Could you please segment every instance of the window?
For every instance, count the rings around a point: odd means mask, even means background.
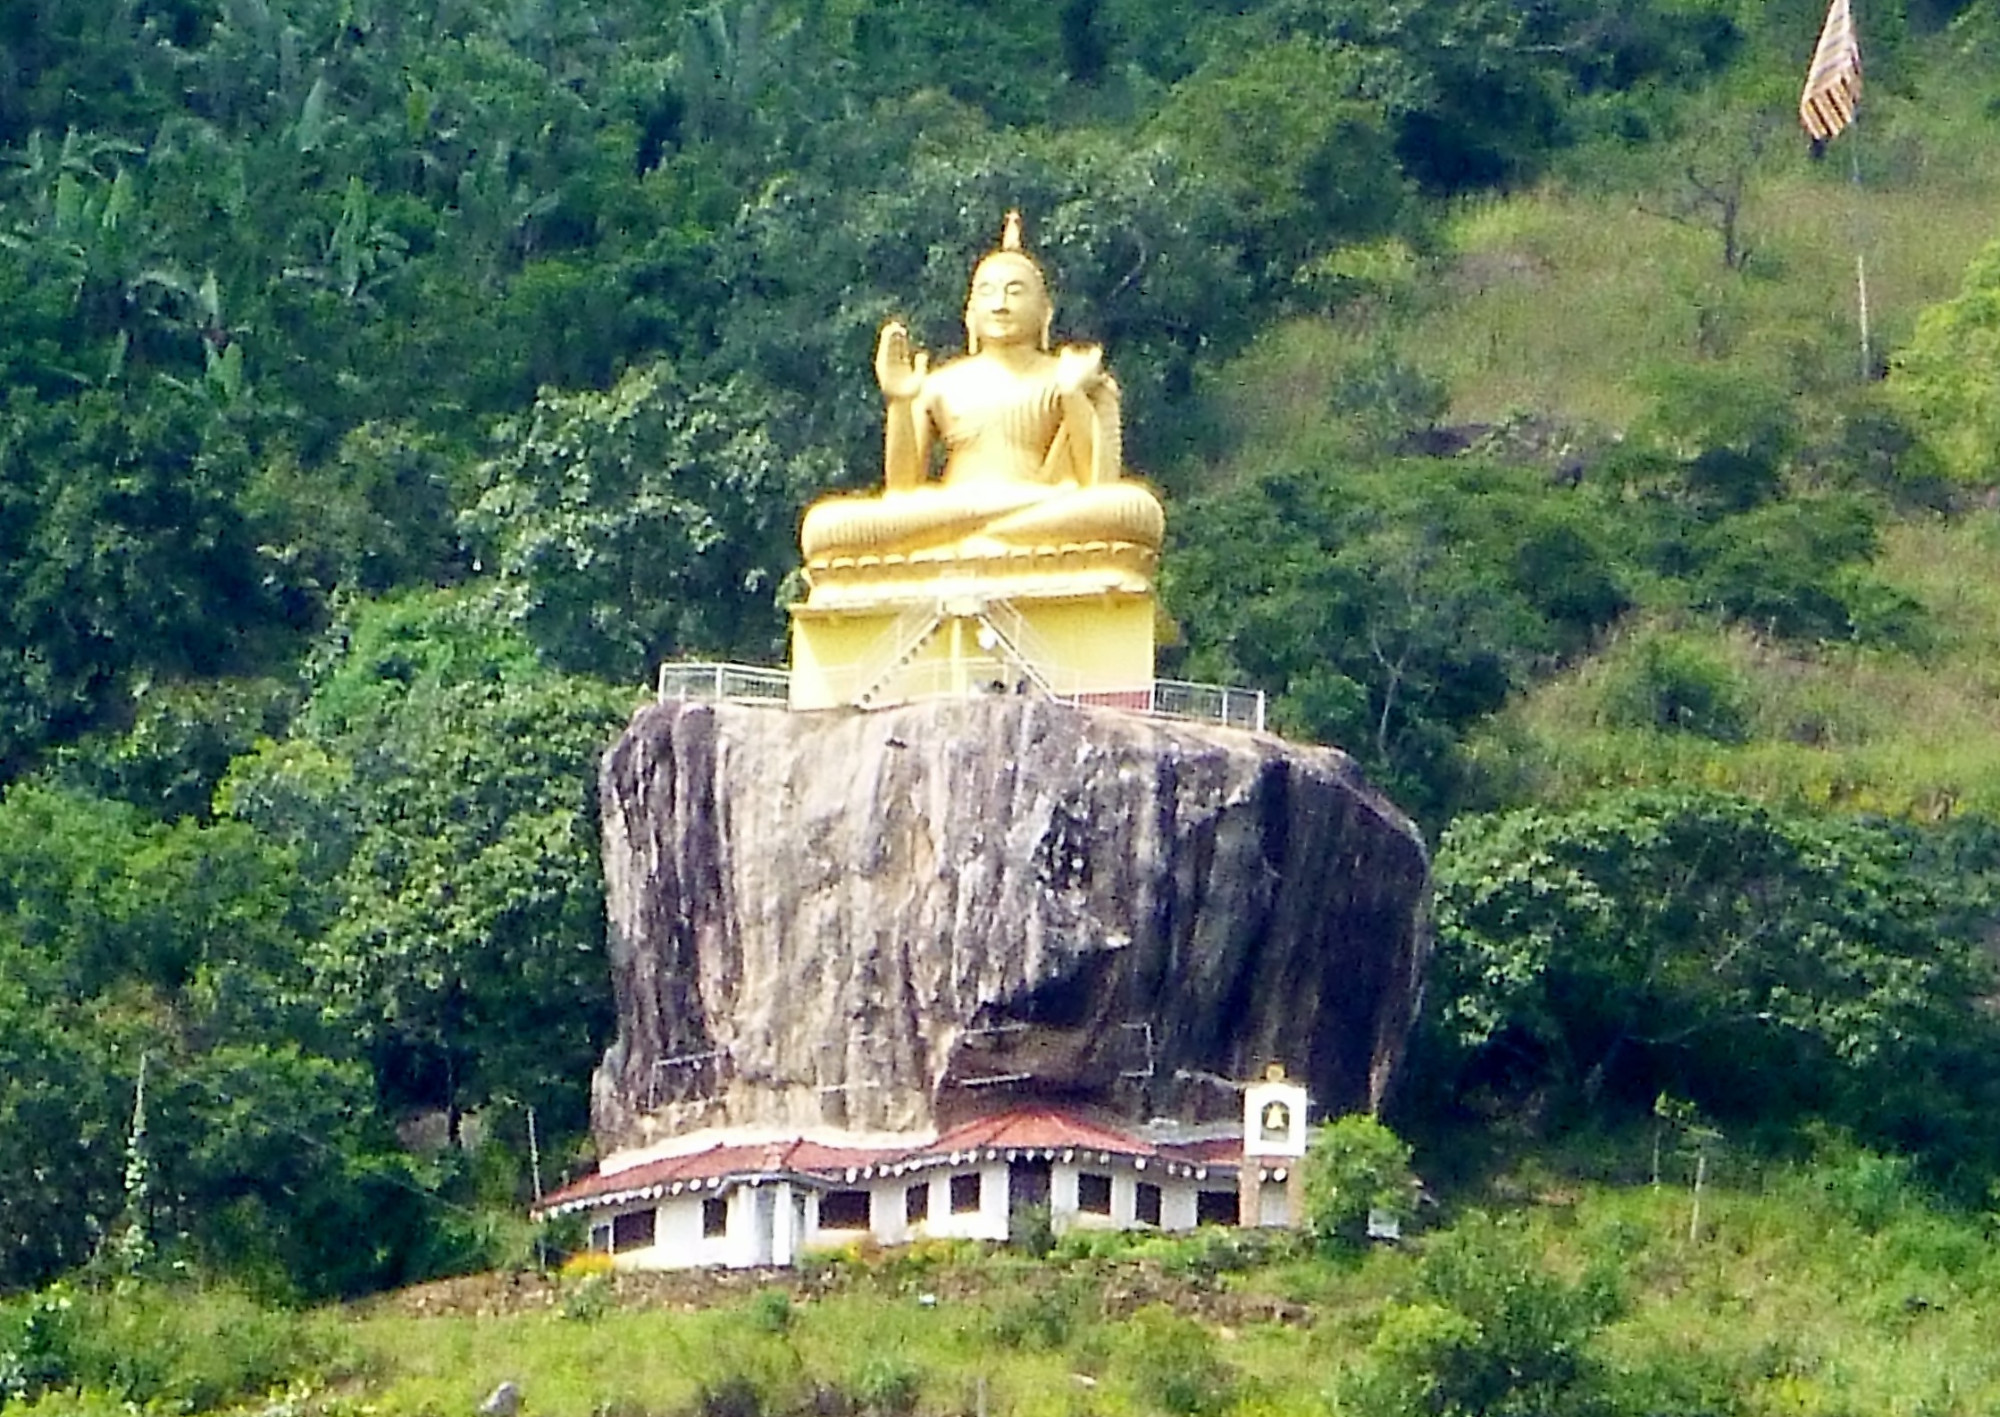
[[[649,1209],[616,1215],[611,1223],[611,1249],[615,1254],[650,1247],[654,1242],[657,1210]]]
[[[612,1230],[610,1224],[600,1223],[591,1225],[589,1236],[589,1249],[594,1252],[607,1254],[611,1252],[612,1240]]]
[[[1106,1174],[1084,1172],[1078,1175],[1078,1212],[1109,1216],[1112,1210],[1112,1178]]]
[[[727,1234],[728,1204],[726,1197],[717,1196],[702,1199],[702,1236],[706,1239],[722,1238]]]
[[[1161,1224],[1162,1210],[1162,1193],[1160,1185],[1140,1181],[1135,1187],[1135,1218],[1138,1222],[1157,1226]]]
[[[1232,1190],[1200,1190],[1197,1196],[1197,1225],[1233,1226],[1239,1224],[1240,1204],[1238,1193]]]
[[[1019,1160],[1009,1163],[1009,1210],[1038,1209],[1046,1213],[1049,1208],[1053,1166],[1049,1159],[1035,1160]]]
[[[952,1175],[949,1187],[950,1210],[954,1214],[976,1213],[981,1209],[983,1176],[979,1173]]]
[[[868,1230],[870,1223],[870,1192],[860,1189],[829,1191],[821,1197],[819,1212],[819,1227],[823,1230]]]
[[[917,1225],[928,1219],[930,1187],[927,1182],[909,1186],[905,1193],[905,1225]]]

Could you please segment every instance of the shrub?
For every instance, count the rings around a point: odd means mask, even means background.
[[[614,1298],[613,1277],[609,1270],[583,1273],[573,1280],[565,1280],[562,1285],[558,1311],[562,1318],[583,1322],[594,1322],[608,1312]]]
[[[131,1417],[134,1408],[123,1400],[101,1392],[78,1390],[48,1393],[19,1405],[9,1403],[7,1410],[10,1417]]]
[[[1633,651],[1617,660],[1607,677],[1600,702],[1601,715],[1608,726],[1677,732],[1725,743],[1739,743],[1747,740],[1750,722],[1750,698],[1747,687],[1734,668],[1691,636],[1654,634],[1642,639]]]
[[[1206,1281],[1225,1274],[1240,1273],[1265,1265],[1296,1248],[1297,1238],[1290,1230],[1261,1228],[1203,1227],[1193,1232],[1153,1237],[1132,1247],[1131,1255],[1156,1260],[1164,1272],[1182,1278]]]
[[[1806,640],[1846,640],[1855,637],[1855,619],[1846,598],[1861,592],[1867,578],[1857,579],[1856,569],[1873,558],[1879,549],[1881,513],[1864,498],[1836,493],[1761,506],[1708,527],[1697,539],[1698,569],[1693,578],[1697,604],[1775,637]],[[1884,609],[1875,606],[1869,614],[1880,617]]]
[[[704,1383],[698,1392],[695,1407],[698,1417],[762,1417],[765,1410],[763,1394],[754,1380],[744,1373],[734,1372],[722,1377],[712,1384]]]
[[[74,1390],[106,1394],[123,1404],[174,1411],[205,1411],[271,1391],[323,1364],[326,1356],[296,1315],[262,1308],[235,1292],[129,1285],[108,1293],[82,1293],[58,1286],[0,1313],[0,1403]]]
[[[893,1352],[876,1352],[864,1360],[854,1374],[849,1386],[856,1403],[863,1411],[883,1417],[902,1417],[914,1411],[922,1392],[924,1377],[923,1370],[903,1353]]]
[[[1642,1417],[1670,1414],[1674,1417],[1732,1417],[1752,1408],[1744,1395],[1754,1384],[1754,1375],[1743,1370],[1744,1364],[1725,1355],[1677,1345],[1642,1354],[1636,1362],[1624,1365],[1609,1375],[1608,1411]]]
[[[614,1263],[611,1255],[601,1250],[584,1250],[568,1255],[562,1262],[558,1271],[559,1277],[566,1281],[578,1281],[594,1275],[608,1275],[614,1271]]]
[[[790,1332],[796,1319],[796,1311],[789,1291],[777,1288],[766,1288],[760,1290],[752,1299],[748,1307],[750,1321],[759,1331],[774,1335],[782,1335]]]
[[[1054,1248],[1056,1241],[1051,1212],[1047,1204],[1020,1204],[1013,1208],[1010,1217],[1009,1230],[1012,1246],[1037,1259],[1045,1258]]]
[[[1343,367],[1332,391],[1331,410],[1357,448],[1376,453],[1394,452],[1414,435],[1434,427],[1449,412],[1449,390],[1442,380],[1405,360],[1386,344],[1382,344]]]
[[[1006,1298],[992,1312],[989,1319],[989,1332],[994,1342],[1008,1349],[1059,1349],[1069,1342],[1082,1308],[1083,1292],[1072,1278],[1049,1287],[1029,1289]]]
[[[1132,1232],[1074,1227],[1059,1237],[1051,1253],[1058,1263],[1085,1265],[1125,1255],[1139,1243]]]
[[[1618,1312],[1617,1292],[1600,1276],[1573,1283],[1543,1269],[1525,1235],[1476,1214],[1430,1243],[1419,1268],[1419,1293],[1412,1301],[1389,1305],[1363,1360],[1341,1386],[1342,1407],[1360,1417],[1417,1417],[1421,1414],[1490,1414],[1494,1417],[1582,1417],[1611,1410],[1610,1373],[1590,1350],[1589,1339]]]
[[[15,1399],[32,1398],[47,1389],[68,1386],[73,1381],[75,1364],[74,1344],[80,1327],[75,1311],[76,1297],[66,1286],[59,1284],[0,1310],[0,1407]]]
[[[1410,1168],[1411,1150],[1391,1129],[1372,1117],[1355,1113],[1318,1127],[1311,1141],[1304,1169],[1306,1224],[1324,1251],[1345,1250],[1363,1241],[1371,1211],[1386,1211],[1400,1220],[1410,1216],[1417,1182]]]
[[[1159,1304],[1141,1310],[1129,1321],[1126,1356],[1140,1390],[1171,1417],[1213,1417],[1230,1407],[1238,1385],[1235,1373],[1217,1352],[1213,1337],[1201,1324]]]

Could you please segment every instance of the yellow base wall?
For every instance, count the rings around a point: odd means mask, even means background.
[[[1082,597],[956,598],[931,604],[828,608],[792,607],[791,708],[881,707],[919,699],[980,693],[1046,693],[1144,708],[1153,684],[1155,607],[1151,594],[1111,593]]]

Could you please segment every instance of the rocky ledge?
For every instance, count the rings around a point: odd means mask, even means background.
[[[1129,1118],[1229,1119],[1241,1106],[1230,1084],[1281,1061],[1329,1112],[1373,1105],[1386,1090],[1416,1010],[1426,951],[1427,858],[1417,830],[1336,751],[1233,730],[1011,697],[939,701],[868,713],[685,703],[644,708],[603,763],[601,801],[618,1033],[593,1079],[593,1112],[600,1148],[619,1149],[709,1125],[909,1132],[1032,1097],[1095,1105]]]

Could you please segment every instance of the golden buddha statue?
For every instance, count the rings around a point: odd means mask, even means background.
[[[917,562],[1015,560],[1087,548],[1131,569],[1156,557],[1165,525],[1160,503],[1145,487],[1122,478],[1119,392],[1096,346],[1049,347],[1053,308],[1041,270],[1021,248],[1019,214],[1009,212],[1000,248],[984,258],[974,272],[965,312],[969,352],[932,370],[925,353],[913,351],[906,326],[893,320],[880,331],[873,367],[886,402],[884,490],[879,494],[827,498],[808,510],[800,533],[807,577],[815,586],[848,570]],[[942,469],[933,473],[933,448],[942,448]]]
[[[808,596],[792,608],[792,708],[880,707],[950,692],[1031,692],[1125,707],[1150,703],[1154,668],[1154,577],[1164,526],[1161,504],[1149,489],[1123,476],[1119,393],[1096,346],[1050,348],[1052,305],[1040,268],[1021,249],[1019,218],[1009,213],[1000,248],[978,262],[965,309],[968,352],[933,369],[899,321],[880,331],[873,366],[885,399],[884,485],[877,494],[830,496],[809,508],[800,531]]]

